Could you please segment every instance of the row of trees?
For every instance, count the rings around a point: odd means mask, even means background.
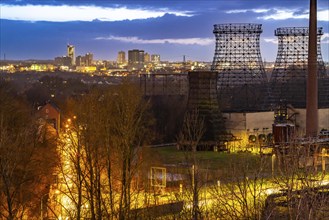
[[[49,127],[46,124],[37,122],[32,113],[32,109],[27,105],[25,101],[16,96],[10,85],[4,82],[0,81],[0,174],[0,219],[21,219],[27,216],[38,216],[40,208],[40,201],[44,194],[48,193],[48,188],[52,181],[52,176],[54,169],[57,165],[56,141],[56,137],[51,135]]]
[[[321,182],[326,176],[316,172],[307,164],[310,153],[297,143],[290,146],[290,154],[282,156],[275,166],[280,167],[272,177],[271,166],[266,157],[261,157],[253,164],[248,160],[230,161],[231,169],[217,171],[204,169],[205,160],[200,160],[196,149],[205,131],[204,121],[195,110],[185,115],[184,122],[181,131],[177,137],[180,142],[190,145],[185,153],[184,164],[189,168],[178,172],[184,176],[182,189],[173,188],[161,191],[150,185],[149,167],[155,162],[145,146],[151,142],[154,135],[155,120],[150,112],[150,103],[142,98],[138,88],[128,83],[123,84],[112,88],[94,89],[84,96],[68,100],[65,112],[70,120],[65,119],[65,131],[58,140],[50,138],[47,126],[36,122],[24,101],[15,96],[6,84],[1,84],[0,91],[0,202],[0,217],[6,219],[38,218],[42,201],[48,208],[48,214],[58,219],[65,216],[71,219],[155,219],[160,209],[154,209],[155,205],[184,201],[184,207],[180,213],[174,205],[171,210],[162,211],[168,215],[159,218],[169,219],[319,219],[327,217],[328,196],[325,187],[321,188]],[[57,178],[56,184],[51,178],[54,173]],[[59,152],[60,162],[56,159]],[[220,177],[220,182],[214,181]]]
[[[323,169],[325,162],[325,157],[320,158],[315,152],[319,152],[320,145],[315,144],[303,145],[300,142],[292,143],[288,146],[279,146],[276,154],[270,157],[266,156],[260,156],[254,162],[247,157],[239,160],[230,161],[229,169],[225,170],[220,170],[221,174],[204,169],[205,160],[200,160],[197,156],[196,148],[200,141],[204,132],[204,119],[198,115],[198,110],[185,114],[184,123],[178,139],[179,141],[189,145],[189,150],[185,152],[185,160],[191,169],[187,169],[187,178],[185,190],[181,198],[188,204],[182,217],[180,218],[187,219],[310,219],[327,219],[329,216],[329,189],[327,177],[324,170],[318,171],[319,159],[322,164]]]
[[[87,95],[81,98],[68,101],[67,109],[72,119],[68,125],[65,133],[62,138],[61,149],[62,161],[59,174],[60,178],[59,187],[62,199],[68,197],[70,206],[66,205],[64,214],[73,219],[79,219],[83,216],[88,216],[92,219],[128,219],[130,210],[134,204],[138,205],[137,197],[139,190],[139,183],[143,177],[141,169],[142,153],[142,146],[151,140],[153,119],[148,110],[149,105],[142,97],[138,89],[134,86],[125,83],[115,88],[93,90]],[[82,207],[88,207],[84,211]]]

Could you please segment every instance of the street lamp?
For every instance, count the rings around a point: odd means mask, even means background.
[[[275,164],[276,156],[275,154],[272,154],[271,160],[271,164],[272,178],[274,177],[275,168]]]

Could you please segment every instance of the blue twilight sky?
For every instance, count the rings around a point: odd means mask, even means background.
[[[76,55],[82,55],[88,52],[93,53],[95,59],[115,60],[119,50],[127,51],[131,49],[142,49],[151,54],[161,54],[161,60],[178,61],[182,60],[184,54],[189,60],[212,61],[215,47],[215,38],[212,32],[214,23],[259,23],[263,25],[263,32],[261,36],[261,46],[262,58],[268,61],[274,61],[277,53],[277,42],[273,32],[277,27],[308,26],[308,16],[309,0],[156,0],[6,0],[0,0],[0,31],[1,35],[0,44],[1,60],[6,53],[6,59],[52,59],[57,56],[65,55],[67,43],[73,44],[76,48]],[[325,61],[329,61],[329,0],[318,0],[318,27],[323,27],[324,33],[322,37],[322,54]]]

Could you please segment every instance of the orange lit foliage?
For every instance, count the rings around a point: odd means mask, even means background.
[[[10,92],[11,88],[6,84],[0,82],[0,176],[0,219],[18,219],[22,217],[34,217],[38,216],[40,205],[40,198],[48,191],[47,186],[50,184],[52,172],[56,158],[54,139],[46,138],[47,134],[46,126],[40,127],[35,123],[30,110],[22,99],[18,98]]]

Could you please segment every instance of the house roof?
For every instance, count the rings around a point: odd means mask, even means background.
[[[44,106],[39,106],[38,109],[39,110],[43,109],[45,106],[49,105],[54,108],[54,109],[60,113],[61,112],[59,107],[54,103],[50,101],[47,101],[46,104],[42,105]]]

